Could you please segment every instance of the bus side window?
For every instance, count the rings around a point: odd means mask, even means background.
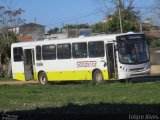
[[[89,56],[90,58],[97,57],[104,57],[104,42],[102,41],[99,41],[95,42],[89,42],[88,46],[89,52]]]
[[[81,43],[73,43],[72,46],[72,52],[73,58],[86,58],[87,56],[87,43],[85,42]]]
[[[41,60],[41,46],[36,46],[36,60]]]
[[[57,47],[57,58],[60,59],[70,59],[71,57],[71,44],[58,44]]]
[[[54,45],[43,45],[42,48],[42,54],[43,60],[55,60],[56,58],[56,46]]]
[[[13,52],[14,60],[15,62],[19,62],[23,60],[23,52],[22,47],[16,47],[18,48],[13,48]]]

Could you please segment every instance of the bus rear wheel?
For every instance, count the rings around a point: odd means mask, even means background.
[[[39,76],[38,80],[40,84],[44,84],[43,85],[48,83],[48,80],[46,75],[45,72],[41,72],[39,75]]]
[[[100,70],[96,70],[93,74],[93,82],[96,83],[100,83],[104,82],[103,76],[101,71]]]

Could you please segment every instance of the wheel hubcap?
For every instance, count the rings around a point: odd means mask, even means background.
[[[45,78],[44,76],[41,76],[41,83],[44,84],[45,84],[46,79]]]
[[[99,82],[103,81],[101,80],[103,79],[101,74],[98,74],[96,77],[96,81]]]

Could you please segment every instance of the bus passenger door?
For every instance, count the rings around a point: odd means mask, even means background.
[[[33,71],[34,63],[34,50],[32,49],[24,49],[24,72],[26,80],[33,80],[34,78],[34,69]]]
[[[114,43],[107,43],[106,46],[106,55],[107,59],[106,57],[107,61],[107,65],[108,71],[109,79],[113,79],[118,78],[118,73],[117,75],[118,72],[117,67],[116,52]]]

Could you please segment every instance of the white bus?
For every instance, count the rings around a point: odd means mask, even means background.
[[[126,79],[134,77],[145,76],[149,75],[150,73],[149,53],[146,39],[144,34],[136,33],[125,33],[121,34],[101,35],[94,36],[74,38],[70,38],[59,40],[48,40],[46,39],[42,41],[24,42],[16,43],[12,44],[11,49],[11,53],[12,71],[13,79],[25,81],[28,80],[38,80],[41,84],[45,84],[49,81],[73,81],[92,80],[95,82],[101,82],[105,80],[111,80],[116,79],[114,80]]]

